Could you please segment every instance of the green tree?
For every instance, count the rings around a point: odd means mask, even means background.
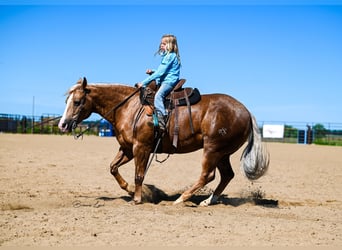
[[[285,125],[284,130],[284,137],[287,138],[297,138],[298,130],[299,129],[293,128],[295,127],[289,125]]]
[[[315,139],[321,139],[325,137],[328,131],[329,130],[325,129],[324,125],[318,123],[313,126],[314,136],[315,134]]]

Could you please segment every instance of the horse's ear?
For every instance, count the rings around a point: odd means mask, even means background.
[[[83,77],[82,84],[83,89],[85,89],[87,85],[87,81],[86,77]]]

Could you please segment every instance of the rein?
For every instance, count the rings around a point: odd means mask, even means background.
[[[83,140],[83,134],[89,130],[90,128],[94,127],[100,123],[100,122],[106,118],[103,118],[103,117],[109,115],[112,111],[113,112],[124,104],[139,91],[140,91],[140,88],[137,88],[137,89],[122,101],[107,112],[107,113],[103,115],[102,118],[95,123],[91,126],[88,126],[85,130],[80,132],[79,134],[75,134],[74,131],[74,127],[72,131],[74,136],[74,139],[79,139],[81,137]]]
[[[39,123],[35,123],[37,124],[33,126],[31,125],[27,126],[26,129],[32,129],[34,127],[38,127],[42,125],[50,122],[56,120],[60,119],[62,116],[57,116],[59,117],[56,117],[42,121]]]

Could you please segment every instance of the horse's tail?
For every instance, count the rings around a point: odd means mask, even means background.
[[[251,129],[248,140],[248,144],[244,150],[241,157],[241,167],[243,170],[246,177],[250,180],[255,180],[259,178],[265,174],[268,168],[269,164],[269,154],[265,146],[262,142],[260,132],[255,118],[251,113]]]

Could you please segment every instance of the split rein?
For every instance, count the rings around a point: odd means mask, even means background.
[[[78,134],[75,133],[75,129],[77,126],[77,125],[72,127],[72,132],[75,140],[79,139],[81,137],[82,140],[83,138],[83,134],[85,133],[93,127],[97,126],[100,122],[104,120],[106,118],[102,118],[108,115],[112,112],[113,112],[124,104],[138,92],[140,91],[140,88],[138,88],[127,97],[122,101],[111,109],[105,114],[104,113],[103,117],[91,126],[89,126],[83,131],[82,131]]]

